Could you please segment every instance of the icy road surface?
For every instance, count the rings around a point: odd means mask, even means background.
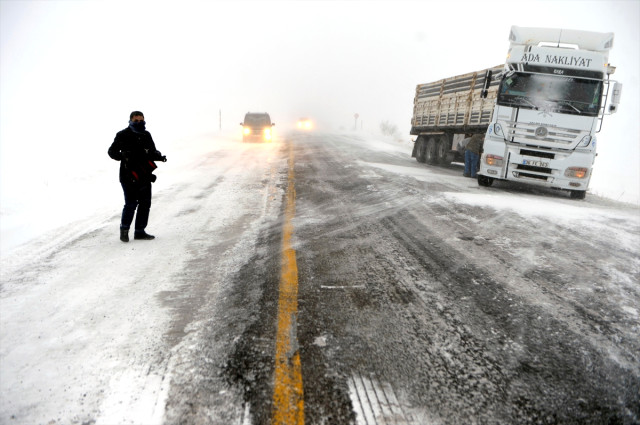
[[[159,168],[148,231],[158,239],[125,243],[118,241],[119,197],[111,210],[88,216],[3,254],[0,294],[0,424],[269,424],[276,413],[282,382],[275,378],[277,365],[300,363],[301,400],[292,415],[308,424],[450,424],[638,423],[640,419],[640,214],[637,208],[588,195],[585,201],[571,200],[565,193],[498,183],[482,189],[456,165],[446,168],[425,166],[410,158],[411,145],[362,135],[292,134],[270,145],[247,144],[231,139],[210,138],[181,163]],[[274,360],[281,344],[283,259],[293,252],[297,294],[287,316],[285,362]],[[289,229],[291,248],[284,249]]]

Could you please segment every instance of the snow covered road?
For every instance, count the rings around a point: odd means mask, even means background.
[[[117,239],[118,208],[83,218],[3,255],[0,297],[0,423],[85,423],[110,424],[133,423],[268,424],[271,417],[283,215],[290,148],[294,158],[296,206],[293,242],[300,279],[295,329],[301,362],[306,423],[405,424],[456,423],[633,423],[640,420],[640,215],[637,208],[588,195],[585,201],[571,200],[563,193],[498,184],[486,189],[463,177],[459,167],[427,167],[410,158],[411,146],[366,135],[292,134],[270,145],[244,144],[232,139],[211,138],[170,168],[160,169],[148,229],[157,239],[123,244]]]
[[[115,199],[109,215],[94,216],[58,229],[17,249],[2,261],[2,280],[0,361],[0,423],[104,423],[162,423],[169,384],[172,349],[190,331],[185,327],[198,318],[200,308],[209,304],[228,274],[235,272],[254,248],[257,229],[267,220],[277,219],[281,197],[278,170],[287,164],[278,157],[278,145],[245,145],[230,141],[211,139],[211,152],[203,153],[175,169],[180,177],[154,195],[149,230],[158,237],[152,241],[132,241],[124,245],[118,238],[120,199]],[[110,183],[117,187],[117,164],[110,175]],[[170,179],[159,170],[159,182]],[[78,229],[91,229],[78,235]]]

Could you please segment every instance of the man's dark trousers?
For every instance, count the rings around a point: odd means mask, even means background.
[[[124,230],[128,230],[133,220],[134,214],[137,208],[137,212],[135,224],[135,231],[144,231],[147,225],[151,203],[152,193],[151,182],[146,183],[121,183],[123,188],[125,200],[125,204],[123,209],[120,228]]]

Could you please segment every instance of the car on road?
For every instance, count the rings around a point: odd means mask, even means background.
[[[251,141],[256,142],[260,141],[269,142],[273,140],[273,132],[272,128],[276,124],[271,122],[271,119],[268,113],[258,113],[248,112],[244,118],[244,122],[240,123],[243,128],[243,142],[247,142]]]
[[[297,125],[298,129],[303,130],[311,130],[313,126],[311,119],[307,118],[300,118],[298,121]]]

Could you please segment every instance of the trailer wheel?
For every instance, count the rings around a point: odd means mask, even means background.
[[[571,190],[570,195],[571,198],[574,199],[585,199],[586,195],[586,191],[575,190]]]
[[[425,158],[427,163],[430,164],[437,164],[436,141],[434,137],[430,137],[427,142],[426,144],[425,153]]]
[[[448,166],[451,162],[451,158],[449,154],[450,146],[451,146],[451,142],[448,136],[444,133],[439,139],[436,146],[436,152],[437,162],[441,165]]]
[[[416,140],[417,145],[416,150],[416,158],[417,162],[421,163],[425,163],[426,161],[425,155],[426,145],[425,139],[423,137],[419,137],[417,141]]]
[[[481,175],[478,174],[477,178],[478,180],[478,184],[481,186],[485,187],[489,187],[493,184],[494,178],[489,177]]]

